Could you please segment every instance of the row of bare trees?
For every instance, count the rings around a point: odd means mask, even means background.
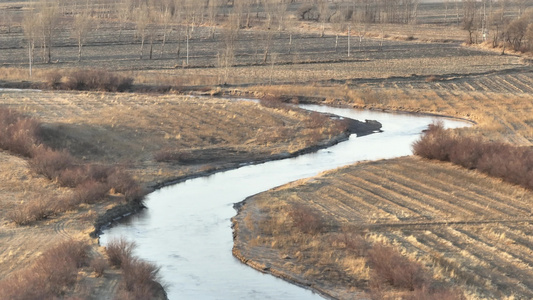
[[[494,47],[502,46],[502,55],[508,45],[515,51],[533,51],[533,10],[531,1],[521,0],[510,1],[506,0],[495,1],[491,0],[462,0],[462,26],[468,33],[467,43],[490,42]]]
[[[235,63],[236,44],[241,30],[261,25],[259,48],[263,55],[262,63],[266,63],[270,57],[273,35],[285,31],[289,34],[288,53],[291,53],[292,37],[290,29],[297,20],[313,20],[320,23],[324,34],[327,23],[332,23],[335,30],[359,37],[359,48],[370,24],[399,23],[417,23],[419,0],[353,0],[349,1],[303,0],[296,3],[290,0],[121,0],[110,1],[96,0],[82,4],[65,0],[31,0],[23,19],[22,24],[27,45],[30,70],[34,60],[36,48],[41,48],[41,61],[47,63],[52,62],[52,50],[60,33],[70,32],[70,38],[76,41],[78,48],[78,61],[82,60],[82,50],[91,32],[106,22],[118,29],[118,39],[114,42],[138,44],[139,59],[162,57],[165,51],[171,51],[178,60],[183,57],[185,65],[189,65],[189,40],[195,37],[196,30],[200,25],[209,29],[209,38],[218,40],[217,65],[226,69]],[[467,32],[471,43],[477,42],[480,35],[484,41],[490,37],[495,45],[506,44],[516,49],[529,47],[532,39],[531,14],[526,12],[527,0],[444,0],[446,19],[450,1],[454,1],[457,21]],[[519,8],[519,14],[509,14],[509,7]],[[173,44],[173,49],[166,50],[167,44]],[[130,36],[123,35],[126,29]],[[135,40],[130,38],[133,31]]]

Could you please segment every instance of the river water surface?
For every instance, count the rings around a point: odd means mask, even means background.
[[[104,245],[114,238],[123,237],[137,243],[136,255],[161,267],[161,275],[170,299],[322,299],[319,295],[269,275],[263,274],[243,264],[232,256],[232,232],[230,220],[236,213],[232,205],[252,195],[292,181],[316,175],[320,172],[361,161],[397,157],[411,154],[411,145],[428,125],[435,121],[435,117],[365,111],[308,105],[302,108],[335,114],[359,120],[371,119],[381,121],[383,132],[360,137],[352,135],[349,140],[323,150],[293,158],[246,166],[236,169],[190,180],[160,189],[148,195],[146,201],[147,209],[104,231],[99,240]],[[448,128],[469,126],[468,122],[440,118]]]

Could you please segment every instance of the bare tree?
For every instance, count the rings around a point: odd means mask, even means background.
[[[25,39],[27,40],[28,52],[29,72],[29,76],[32,77],[32,69],[34,58],[34,53],[35,45],[38,34],[38,26],[39,26],[35,11],[35,6],[31,5],[28,11],[24,15],[23,22],[22,20],[22,25],[24,32]]]
[[[265,64],[267,63],[270,53],[273,42],[273,39],[274,31],[270,30],[266,30],[263,34],[263,40],[262,38],[264,45],[263,43],[264,54],[262,63]]]
[[[235,49],[239,31],[240,27],[239,25],[240,21],[238,20],[240,16],[234,15],[236,14],[231,14],[227,21],[226,27],[222,32],[222,45],[221,50],[218,54],[218,63],[219,67],[223,70],[223,74],[221,80],[223,84],[226,84],[229,77],[229,72],[230,68],[234,65],[235,61]]]
[[[214,39],[216,30],[216,19],[218,12],[218,1],[216,0],[208,0],[207,4],[208,14],[208,22],[210,26],[210,36],[213,40]]]
[[[134,9],[134,13],[136,24],[136,34],[138,38],[140,38],[141,42],[140,49],[140,59],[144,58],[143,57],[144,45],[147,34],[147,28],[149,24],[150,20],[150,16],[149,15],[148,10],[145,4],[141,5],[141,6]]]
[[[72,29],[76,39],[77,39],[78,49],[78,62],[81,61],[82,53],[82,48],[86,40],[88,34],[93,28],[93,23],[89,12],[85,10],[75,16]]]
[[[474,33],[477,31],[478,27],[476,8],[476,0],[463,0],[463,29],[467,30],[468,34],[468,43],[473,44],[475,41],[475,37]]]
[[[513,48],[513,50],[518,51],[522,50],[523,41],[528,31],[529,25],[533,23],[533,11],[528,11],[512,21],[508,24],[506,31],[506,37],[507,41]]]
[[[169,6],[165,6],[161,12],[160,10],[160,16],[158,19],[161,25],[162,25],[163,37],[162,43],[161,45],[160,58],[162,58],[167,38],[171,32],[172,29],[170,25],[172,18],[171,7]]]
[[[38,18],[40,22],[40,26],[42,37],[42,42],[43,50],[46,54],[44,55],[44,59],[46,63],[51,63],[51,50],[53,45],[53,41],[55,37],[56,31],[59,25],[59,19],[60,15],[59,10],[59,5],[57,1],[49,0],[41,0],[39,5],[40,11]]]
[[[329,22],[330,12],[328,4],[329,3],[325,0],[318,0],[318,9],[319,19],[321,23],[321,32],[320,36],[323,37],[325,33],[325,22]]]
[[[126,29],[126,26],[133,13],[134,7],[133,3],[131,2],[134,0],[125,0],[124,2],[120,2],[118,6],[117,13],[117,18],[119,22],[119,32],[118,41],[121,41],[122,31]]]

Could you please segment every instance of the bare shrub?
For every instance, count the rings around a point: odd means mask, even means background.
[[[276,109],[287,110],[289,109],[289,105],[283,102],[282,98],[281,97],[273,96],[265,96],[259,99],[261,100],[259,101],[260,105],[264,106],[264,107]]]
[[[40,143],[40,123],[36,120],[22,115],[10,109],[0,108],[0,148],[4,149],[19,155],[30,157],[34,148]]]
[[[371,288],[381,290],[385,284],[397,288],[406,289],[413,292],[416,289],[420,289],[428,283],[422,267],[419,263],[409,261],[408,259],[402,256],[399,252],[392,248],[381,244],[376,244],[368,253],[368,261],[371,267],[371,277],[370,281]]]
[[[337,234],[334,238],[333,244],[337,245],[343,248],[347,251],[360,257],[363,257],[367,255],[370,248],[370,244],[365,240],[361,234],[356,232],[352,232],[349,228],[343,228],[342,233]]]
[[[29,163],[31,169],[35,172],[43,175],[52,180],[58,178],[63,171],[69,168],[72,168],[76,160],[66,150],[60,151],[56,151],[42,146],[34,150],[33,156]]]
[[[118,239],[115,239],[109,242],[106,248],[106,253],[108,257],[109,263],[113,266],[117,267],[121,267],[124,262],[132,259],[133,251],[135,247],[135,243],[126,241],[123,237]]]
[[[413,153],[419,156],[430,159],[435,159],[443,161],[449,161],[449,156],[450,150],[454,141],[451,139],[450,135],[444,128],[442,123],[438,123],[434,124],[430,124],[428,129],[422,137],[413,144]]]
[[[156,282],[160,279],[158,275],[159,271],[159,267],[151,263],[134,258],[132,258],[123,262],[122,266],[123,274],[122,284],[124,289],[128,291],[143,295],[147,293],[151,294],[149,298],[153,298],[154,293],[157,288]]]
[[[476,169],[491,176],[500,178],[508,182],[519,185],[529,189],[533,189],[533,149],[526,147],[517,147],[501,143],[485,142],[479,139],[460,137],[454,137],[439,125],[430,125],[429,130],[417,141],[413,145],[413,150],[414,154],[430,159],[437,159],[443,161],[449,161],[453,163],[469,169]]]
[[[292,218],[293,225],[301,231],[308,234],[316,234],[321,232],[325,229],[325,224],[319,214],[310,208],[306,206],[302,205],[293,205],[288,215]]]
[[[62,296],[66,290],[73,287],[77,280],[78,268],[86,265],[88,255],[88,245],[81,241],[69,240],[58,244],[58,245],[44,252],[34,265],[28,269],[18,273],[7,279],[0,282],[0,299],[51,299]]]
[[[109,175],[115,172],[116,172],[117,167],[113,166],[106,165],[90,164],[91,165],[86,165],[85,170],[86,168],[85,173],[87,177],[100,182],[106,182],[108,179]]]
[[[60,185],[67,187],[73,188],[78,186],[84,182],[88,180],[88,176],[86,168],[80,166],[76,166],[60,170],[57,170],[57,174],[55,178]]]
[[[106,260],[100,257],[99,258],[93,259],[90,264],[90,268],[92,269],[95,274],[96,277],[101,277],[104,273],[106,269],[108,266],[108,264]]]
[[[109,187],[107,184],[92,180],[87,180],[82,183],[76,187],[74,195],[74,203],[84,203],[91,204],[95,203],[100,200],[104,199],[107,195],[109,191]]]
[[[118,91],[124,91],[131,88],[133,82],[132,78],[115,75],[105,70],[97,69],[91,69],[89,70],[77,70],[70,73],[64,84],[64,88],[74,90],[88,90],[111,91],[113,92]]]
[[[461,290],[440,288],[441,289],[429,288],[425,286],[424,287],[417,289],[411,293],[405,296],[401,299],[410,300],[424,300],[428,299],[437,300],[463,300],[467,298],[463,295],[465,294],[460,291]]]
[[[48,87],[53,89],[57,89],[61,87],[61,83],[63,76],[58,70],[54,70],[47,72],[45,75],[45,80],[46,84]]]
[[[191,153],[188,151],[184,151],[168,149],[162,149],[154,154],[154,159],[159,162],[176,163],[187,161],[191,160]]]
[[[453,144],[453,147],[450,147],[449,152],[449,160],[454,163],[462,166],[469,169],[474,169],[478,164],[479,159],[482,157],[485,150],[485,148],[481,140],[463,137],[458,137]]]
[[[127,200],[135,201],[139,201],[143,199],[146,194],[146,192],[133,177],[129,174],[122,168],[116,168],[113,169],[112,173],[108,175],[107,182],[109,187],[114,189],[116,192],[121,193],[125,196]]]
[[[15,208],[8,212],[7,219],[19,225],[26,225],[36,221],[44,219],[53,214],[55,210],[52,199],[43,197],[44,198],[32,199],[27,202],[20,204]]]

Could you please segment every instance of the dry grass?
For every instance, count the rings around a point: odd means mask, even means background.
[[[67,290],[72,289],[77,281],[77,277],[78,269],[87,265],[88,261],[88,245],[83,242],[73,241],[66,241],[59,244],[43,253],[36,261],[30,269],[16,273],[7,279],[0,282],[0,297],[3,299],[52,299],[55,297],[61,297]]]
[[[228,164],[228,160],[213,159],[219,152],[202,150],[198,155],[211,155],[209,164],[187,165],[160,163],[153,160],[153,154],[165,147],[172,149],[218,149],[224,152],[236,148],[235,155],[245,152],[250,154],[249,159],[263,159],[271,155],[299,150],[310,145],[309,136],[319,136],[319,140],[327,140],[336,129],[336,123],[325,120],[325,128],[304,128],[308,122],[316,125],[316,117],[296,111],[263,107],[257,104],[225,100],[193,98],[171,95],[147,95],[100,93],[42,92],[2,92],[1,104],[41,121],[40,142],[47,146],[31,153],[37,157],[42,156],[43,160],[34,160],[30,169],[26,159],[1,151],[0,188],[3,192],[0,222],[7,235],[2,235],[0,246],[0,280],[30,267],[42,249],[48,249],[55,241],[68,237],[85,238],[94,230],[93,223],[98,216],[129,199],[137,199],[145,193],[136,182],[146,185],[171,179],[177,176],[212,170]],[[100,299],[114,292],[113,288],[119,286],[120,272],[114,269],[106,269],[101,277],[101,267],[94,265],[80,275],[81,286],[76,285],[77,292],[67,292],[81,297],[88,289]],[[111,202],[97,201],[104,194]],[[22,224],[31,224],[35,226],[16,226],[12,221]],[[70,154],[55,151],[68,148]],[[35,173],[39,168],[47,177]],[[126,161],[116,167],[108,167]]]
[[[263,265],[268,264],[274,274],[280,274],[305,282],[314,282],[314,287],[338,298],[350,298],[353,294],[351,287],[378,299],[392,299],[400,296],[404,299],[463,299],[463,293],[470,299],[485,297],[531,297],[533,293],[533,274],[528,266],[530,262],[531,207],[533,199],[531,192],[463,168],[443,163],[432,163],[412,157],[358,164],[327,173],[312,180],[303,180],[250,198],[234,220],[237,235],[234,252],[239,257]],[[290,226],[290,208],[295,205],[305,206],[312,211],[328,211],[319,215],[328,226],[324,230],[314,234],[303,234],[301,228]],[[452,282],[461,291],[452,289],[446,282]],[[524,283],[516,289],[515,280]]]
[[[346,84],[342,86],[292,86],[258,87],[258,92],[276,96],[301,96],[308,101],[332,105],[347,105],[360,108],[373,109],[383,109],[435,114],[469,119],[477,123],[474,127],[460,130],[460,134],[473,136],[520,145],[531,145],[533,141],[533,123],[530,116],[533,112],[533,96],[525,92],[512,93],[479,91],[471,92],[452,90],[457,84],[451,84],[446,86],[442,83],[428,86],[423,80],[411,85],[420,84],[420,89],[380,87],[369,87],[363,88]],[[500,80],[500,78],[495,78],[483,84],[489,86],[493,80]],[[397,82],[400,86],[405,83]],[[429,89],[436,86],[434,90]]]
[[[216,155],[220,153],[251,153],[249,159],[263,158],[286,152],[293,153],[313,144],[311,137],[316,137],[320,140],[326,140],[342,131],[334,121],[325,120],[325,128],[305,128],[307,122],[314,122],[309,114],[286,110],[262,107],[257,104],[235,101],[212,99],[192,98],[173,95],[153,95],[78,93],[69,94],[48,92],[34,94],[4,93],[1,102],[10,107],[14,107],[41,120],[46,124],[44,131],[44,142],[54,148],[69,148],[70,152],[78,159],[84,158],[101,164],[118,163],[125,161],[134,166],[134,174],[149,184],[193,171],[189,165],[173,165],[157,162],[152,157],[162,150],[173,152],[180,151],[197,153],[199,158],[208,155],[215,155],[218,159],[207,163],[215,167],[226,164],[225,156],[231,160],[234,156]],[[96,135],[98,142],[94,142]]]

